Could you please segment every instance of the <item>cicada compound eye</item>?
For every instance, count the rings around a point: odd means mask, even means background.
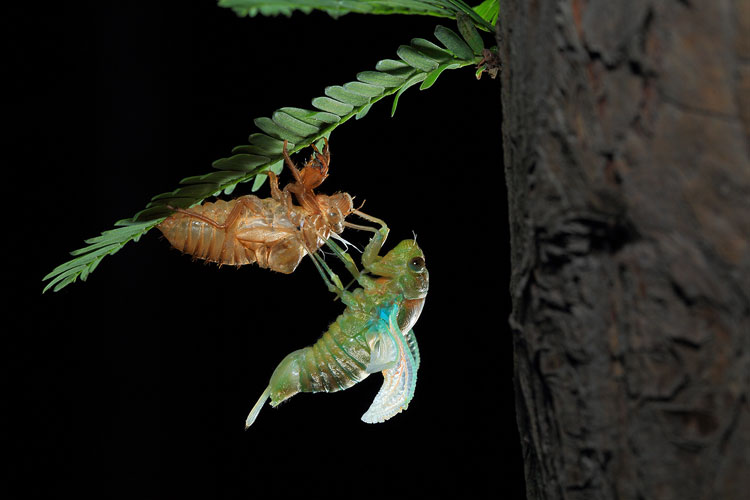
[[[425,272],[425,262],[424,258],[420,257],[415,257],[408,262],[408,266],[411,271],[418,273]]]

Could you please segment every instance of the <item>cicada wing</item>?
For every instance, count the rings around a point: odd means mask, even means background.
[[[398,326],[397,318],[399,310],[395,307],[390,310],[386,323],[383,319],[382,324],[387,325],[387,333],[392,340],[391,344],[396,348],[397,357],[394,365],[382,371],[384,378],[384,382],[370,407],[362,417],[363,421],[367,423],[379,423],[389,419],[407,408],[414,394],[416,384],[418,363],[412,353],[411,347]],[[416,340],[413,344],[416,350]]]
[[[405,338],[409,349],[415,362],[415,369],[419,369],[421,359],[418,347],[418,343],[413,330],[411,330],[406,334]]]
[[[366,340],[370,350],[370,358],[365,368],[366,373],[372,373],[381,372],[396,365],[400,357],[400,351],[397,339],[391,331],[392,326],[390,319],[397,307],[393,306],[390,308],[381,310],[380,315],[378,320],[371,330],[366,334]]]
[[[293,272],[307,253],[299,230],[288,221],[283,220],[279,223],[271,223],[266,219],[256,219],[245,224],[236,231],[235,236],[238,242],[246,248],[254,253],[255,259],[260,267],[266,267],[282,273],[288,274]]]
[[[297,237],[300,230],[289,221],[282,219],[275,221],[266,217],[254,217],[243,222],[235,231],[235,237],[242,242],[262,243],[268,245],[292,237]]]

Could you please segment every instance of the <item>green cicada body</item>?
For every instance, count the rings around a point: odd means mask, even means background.
[[[383,372],[384,383],[368,411],[361,418],[368,423],[382,422],[406,409],[414,393],[420,357],[412,328],[421,313],[428,290],[429,280],[422,251],[414,240],[404,240],[383,257],[377,255],[388,233],[387,226],[383,225],[367,246],[361,259],[366,273],[358,273],[350,261],[345,263],[362,287],[349,292],[328,282],[329,288],[339,294],[346,309],[315,344],[293,352],[283,359],[271,376],[269,384],[247,418],[246,428],[253,423],[266,400],[270,399],[271,406],[276,406],[299,392],[332,392],[347,389],[373,373]]]

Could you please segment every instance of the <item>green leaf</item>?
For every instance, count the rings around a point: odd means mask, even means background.
[[[324,126],[327,124],[337,123],[340,119],[339,115],[318,111],[314,111],[291,107],[285,107],[278,110],[307,123],[316,126]]]
[[[242,171],[220,171],[202,175],[200,176],[194,176],[180,180],[180,184],[186,185],[191,184],[205,184],[205,183],[217,185],[230,183],[234,180],[241,178],[245,173]]]
[[[268,156],[263,156],[248,154],[239,154],[228,158],[223,158],[215,161],[212,165],[215,169],[244,172],[249,172],[261,165],[266,164],[269,160]]]
[[[336,18],[349,13],[368,14],[392,14],[425,15],[440,17],[455,18],[458,13],[464,13],[470,17],[477,27],[487,31],[491,31],[494,23],[490,24],[485,18],[463,1],[457,0],[342,0],[219,0],[218,5],[222,7],[231,8],[237,15],[253,17],[257,15],[272,16],[282,15],[291,16],[293,12],[298,11],[308,14],[314,10],[323,11]]]
[[[341,86],[330,86],[325,88],[324,93],[331,98],[342,102],[350,104],[353,106],[363,106],[370,102],[369,98]]]
[[[477,27],[487,31],[493,31],[494,25],[489,23],[465,2],[462,0],[439,0],[441,3],[448,4],[457,10],[455,14],[462,13],[469,17],[474,22]]]
[[[356,81],[344,84],[344,88],[352,92],[371,98],[376,97],[383,94],[384,87],[369,84],[361,82]]]
[[[301,137],[306,137],[317,133],[323,124],[319,121],[320,125],[315,125],[308,123],[282,111],[275,111],[272,116],[272,120],[279,126],[291,131]]]
[[[276,139],[264,134],[258,133],[254,133],[249,136],[249,141],[251,145],[256,146],[267,152],[269,156],[280,155],[283,148],[283,140]],[[289,141],[288,148],[293,149],[294,145],[294,141]]]
[[[435,69],[439,64],[437,61],[421,53],[413,47],[405,45],[401,45],[397,51],[399,57],[410,66],[418,69],[424,72],[429,72]]]
[[[364,118],[367,114],[371,108],[372,104],[369,104],[365,106],[355,115],[355,119],[358,120]]]
[[[390,59],[385,59],[377,62],[375,69],[378,71],[383,72],[388,72],[396,75],[411,70],[409,64],[403,61],[396,60]]]
[[[472,9],[481,17],[486,21],[493,26],[497,25],[496,24],[499,12],[499,0],[486,0]]]
[[[442,73],[444,71],[448,69],[455,69],[461,65],[457,63],[443,63],[434,70],[428,74],[420,86],[420,90],[425,90],[431,87]]]
[[[254,119],[255,125],[267,134],[280,140],[286,140],[295,143],[302,142],[303,136],[298,135],[287,129],[282,127],[269,118],[264,117]]]
[[[412,86],[423,81],[427,75],[426,73],[422,72],[415,75],[406,82],[399,90],[396,94],[393,101],[391,113],[391,117],[395,115],[396,108],[400,97],[403,92]]]
[[[380,86],[386,88],[394,88],[400,86],[406,79],[406,77],[386,73],[382,71],[364,71],[357,74],[357,79],[362,82]]]
[[[328,97],[318,97],[312,100],[312,105],[317,108],[340,116],[344,116],[350,113],[354,107],[353,105],[335,100]]]
[[[462,13],[457,15],[457,22],[460,33],[472,50],[475,55],[481,55],[484,48],[484,43],[469,17]]]
[[[448,28],[441,26],[437,26],[434,33],[436,38],[455,56],[460,59],[471,59],[474,55],[472,50],[458,34]]]
[[[87,240],[90,246],[71,253],[75,258],[58,266],[42,279],[51,281],[43,288],[43,293],[50,289],[56,292],[73,282],[79,277],[86,278],[97,266],[101,259],[116,252],[129,241],[136,239],[156,225],[159,221],[151,221],[145,223],[135,224],[129,223],[128,225],[103,232],[101,236]]]
[[[428,40],[420,38],[415,38],[411,40],[411,46],[423,54],[435,60],[442,60],[450,57],[450,53],[445,49]]]
[[[363,0],[357,1],[325,0],[219,0],[219,6],[233,9],[238,15],[254,17],[259,14],[267,16],[280,14],[288,16],[296,10],[306,13],[316,10],[324,11],[335,17],[349,13],[372,14],[405,14],[428,15],[443,17],[452,17],[455,13],[455,9],[446,2],[407,0]]]

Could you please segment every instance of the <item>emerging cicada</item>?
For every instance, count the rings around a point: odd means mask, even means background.
[[[429,287],[429,279],[423,252],[414,240],[404,240],[384,256],[378,255],[388,233],[388,228],[382,221],[366,216],[369,220],[380,222],[381,226],[363,252],[362,261],[364,272],[360,273],[348,255],[341,253],[333,242],[327,243],[345,264],[362,288],[350,292],[341,287],[339,278],[329,269],[317,253],[312,256],[321,271],[325,269],[330,279],[321,272],[330,290],[336,293],[346,306],[345,310],[314,345],[292,352],[282,360],[271,376],[269,383],[246,419],[246,428],[253,424],[265,402],[270,398],[273,407],[301,392],[332,392],[347,389],[373,373],[382,372],[384,379],[383,385],[362,420],[368,423],[383,422],[407,408],[414,394],[420,358],[416,340],[412,327],[420,316]]]
[[[237,265],[256,263],[261,267],[287,274],[293,272],[306,254],[314,254],[331,236],[336,237],[346,227],[361,229],[366,228],[344,221],[350,213],[360,213],[353,208],[353,198],[347,193],[338,193],[331,195],[317,194],[313,191],[327,178],[330,161],[330,152],[327,139],[322,153],[313,145],[315,153],[300,171],[288,156],[286,140],[282,152],[286,164],[294,176],[294,181],[279,189],[278,179],[273,172],[268,172],[272,198],[261,199],[254,195],[242,196],[229,201],[220,200],[185,209],[179,209],[157,226],[174,247],[196,258],[220,264]],[[292,194],[299,204],[293,204]]]

